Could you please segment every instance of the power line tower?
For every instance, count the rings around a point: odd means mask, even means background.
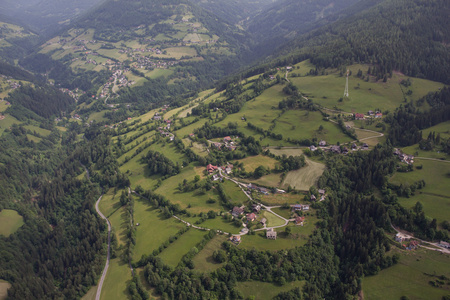
[[[349,71],[350,70],[347,70],[346,83],[344,93],[344,97],[349,97],[348,87]]]

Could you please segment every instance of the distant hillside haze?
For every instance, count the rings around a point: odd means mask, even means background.
[[[16,20],[21,23],[28,26],[44,35],[53,33],[60,28],[61,25],[70,23],[76,17],[81,15],[104,0],[79,0],[75,1],[67,0],[0,0],[0,9],[1,13]]]

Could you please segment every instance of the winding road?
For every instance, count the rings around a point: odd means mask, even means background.
[[[96,298],[94,299],[99,300],[100,298],[102,288],[108,269],[110,261],[110,252],[111,232],[111,226],[110,222],[103,214],[99,209],[99,203],[102,198],[103,194],[102,196],[100,196],[95,205],[95,209],[102,219],[106,220],[108,227],[108,243],[107,254],[107,258],[104,269],[103,270],[102,275],[99,281],[97,289]]]

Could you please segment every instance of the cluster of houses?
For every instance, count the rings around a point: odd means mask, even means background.
[[[222,175],[219,173],[217,173],[215,172],[219,170],[224,172],[228,175],[231,174],[234,166],[232,164],[228,164],[224,166],[217,166],[210,164],[209,163],[206,167],[206,172],[207,170],[208,175],[212,175],[212,179],[213,181],[220,180],[222,179]]]
[[[222,149],[222,147],[223,147],[231,151],[234,151],[237,147],[236,141],[235,143],[230,136],[227,136],[223,138],[223,143],[219,142],[212,142],[211,145],[216,148],[218,149]],[[239,137],[235,137],[236,140]]]
[[[401,161],[406,163],[409,164],[413,164],[414,162],[414,156],[412,155],[407,155],[401,152],[401,150],[397,149],[394,150],[394,155],[396,155]]]
[[[318,144],[321,149],[325,151],[329,151],[336,154],[344,154],[344,155],[348,154],[350,150],[355,151],[359,149],[362,150],[369,150],[369,147],[367,143],[363,143],[363,144],[360,148],[356,143],[352,143],[349,150],[349,148],[345,146],[332,145],[327,148],[324,148],[327,146],[327,142],[323,140],[321,140]],[[314,145],[310,145],[309,149],[314,152],[319,148]]]
[[[409,236],[406,235],[398,232],[394,238],[395,241],[401,243],[402,246],[407,250],[414,250],[418,248],[419,242],[415,240],[411,240]],[[410,243],[407,243],[408,242]]]
[[[85,92],[77,88],[74,90],[73,91],[66,88],[59,88],[60,91],[64,93],[69,95],[71,97],[76,101],[78,101],[79,97],[84,94],[85,94]]]
[[[370,110],[369,112],[368,110],[368,117],[371,118],[382,118],[383,115],[382,114],[380,111],[375,111],[375,112]],[[363,113],[355,113],[354,116],[355,120],[363,120],[367,118]]]

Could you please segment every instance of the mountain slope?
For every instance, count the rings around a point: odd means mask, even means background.
[[[313,63],[319,67],[335,67],[353,62],[363,62],[372,64],[376,67],[372,70],[372,75],[383,78],[384,74],[400,71],[411,76],[421,77],[446,83],[450,83],[450,55],[449,46],[450,36],[448,15],[450,14],[450,5],[448,1],[442,0],[425,1],[421,0],[405,1],[386,0],[375,6],[353,16],[323,27],[296,39],[282,48],[276,55],[282,54],[300,59],[310,58]]]
[[[280,0],[269,6],[263,11],[244,23],[244,27],[259,41],[266,40],[270,40],[274,43],[280,43],[294,37],[299,34],[305,33],[318,25],[316,23],[328,16],[336,13],[360,1],[361,0],[321,0],[317,1],[305,0]]]
[[[269,5],[275,2],[275,0],[208,0],[192,0],[190,1],[205,9],[211,12],[225,20],[234,24],[253,16],[262,11]]]
[[[42,33],[47,33],[54,32],[59,28],[61,24],[68,24],[75,18],[81,15],[102,1],[103,0],[79,0],[75,1],[61,0],[0,0],[0,11],[6,15],[25,24]]]

